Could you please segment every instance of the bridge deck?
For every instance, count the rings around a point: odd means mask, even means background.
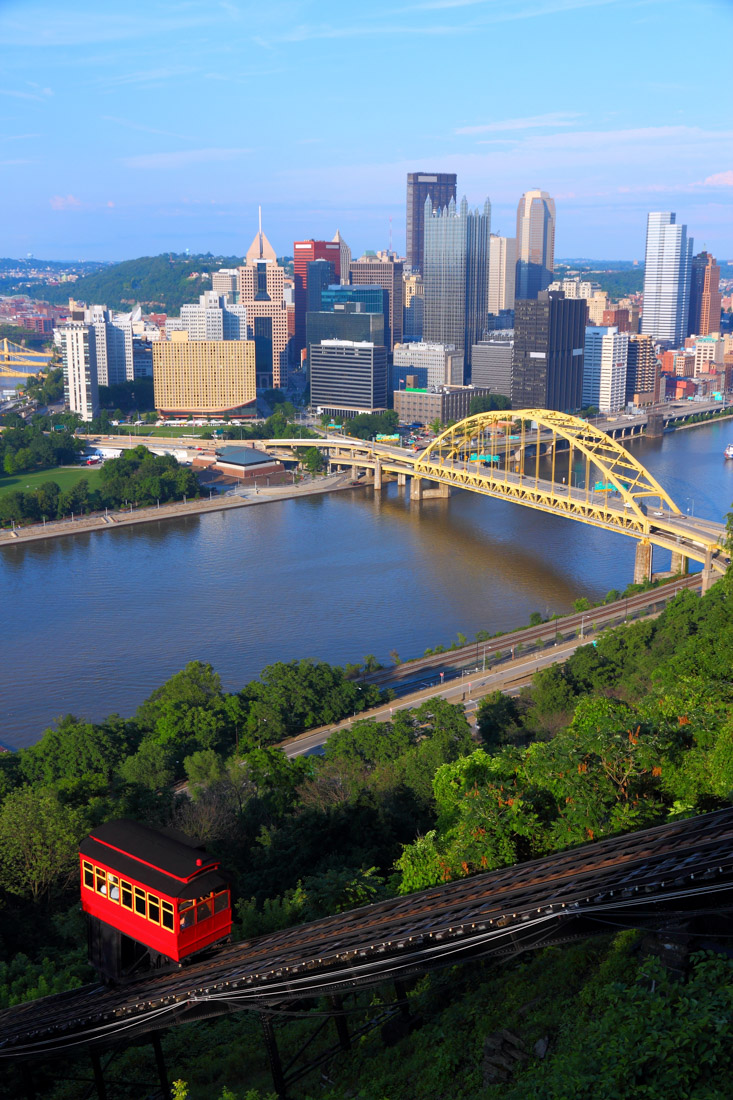
[[[197,1017],[269,1005],[376,984],[476,956],[502,956],[603,931],[608,925],[638,927],[698,911],[728,909],[733,903],[733,808],[600,842],[502,870],[487,873],[222,948],[209,957],[175,971],[144,978],[118,989],[92,985],[0,1012],[0,1059],[25,1059],[159,1029]]]

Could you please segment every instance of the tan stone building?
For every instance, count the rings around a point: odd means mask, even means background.
[[[218,416],[238,413],[256,401],[255,344],[253,340],[189,340],[187,331],[171,332],[171,341],[153,343],[153,370],[155,407],[160,414],[178,416]]]
[[[248,335],[256,346],[256,376],[258,386],[265,388],[272,386],[276,388],[287,384],[288,370],[288,312],[284,297],[285,271],[275,262],[274,253],[264,234],[259,233],[247,254],[247,265],[237,268],[237,286],[240,305],[246,307]]]

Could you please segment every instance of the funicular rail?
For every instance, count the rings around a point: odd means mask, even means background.
[[[454,882],[222,948],[194,964],[114,988],[92,985],[18,1006],[0,1013],[0,1059],[23,1061],[142,1034],[196,1019],[243,1009],[271,1009],[323,994],[333,997],[354,989],[398,980],[473,957],[507,957],[525,950],[596,934],[611,926],[642,927],[733,908],[733,808],[590,844],[562,853]]]

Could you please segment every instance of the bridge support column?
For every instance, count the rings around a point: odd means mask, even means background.
[[[681,553],[673,552],[671,558],[671,573],[686,575],[689,573],[689,559]]]
[[[705,561],[702,572],[702,582],[701,595],[704,596],[716,580],[712,567],[711,551],[707,551]]]
[[[413,476],[411,480],[410,489],[410,497],[411,501],[421,501],[423,498],[423,480],[419,477]]]
[[[652,438],[659,438],[663,436],[664,427],[664,423],[662,414],[658,412],[650,413],[648,413],[647,422],[645,433],[646,436]]]
[[[642,584],[647,581],[651,580],[652,572],[652,545],[648,540],[644,539],[637,544],[635,559],[633,584]]]
[[[382,489],[382,474],[381,463],[378,459],[375,461],[374,474],[374,489]]]
[[[286,1100],[286,1087],[285,1078],[277,1044],[271,1017],[265,1013],[261,1013],[261,1020],[265,1044],[276,1094],[279,1100]]]
[[[406,485],[407,475],[404,473],[397,473],[397,483],[399,487],[403,487]]]

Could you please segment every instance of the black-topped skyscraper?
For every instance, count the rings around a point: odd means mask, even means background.
[[[418,172],[408,173],[407,180],[406,233],[406,251],[407,263],[414,272],[423,273],[424,253],[424,215],[426,198],[430,197],[434,208],[441,208],[456,200],[457,186],[457,177],[455,173],[433,173]]]
[[[531,190],[522,195],[517,209],[516,255],[516,299],[536,299],[539,292],[545,290],[553,280],[554,268],[555,203],[548,193],[540,190]]]
[[[458,208],[452,199],[447,207],[435,208],[428,197],[425,206],[424,306],[423,338],[426,342],[450,345],[464,351],[465,366],[470,366],[472,346],[480,340],[487,326],[488,298],[488,271],[491,206],[487,197],[482,210],[469,210],[465,196]]]
[[[582,406],[584,351],[587,305],[585,299],[566,299],[563,291],[540,291],[536,299],[516,300],[512,379],[512,404],[515,409],[546,409],[576,413]]]

